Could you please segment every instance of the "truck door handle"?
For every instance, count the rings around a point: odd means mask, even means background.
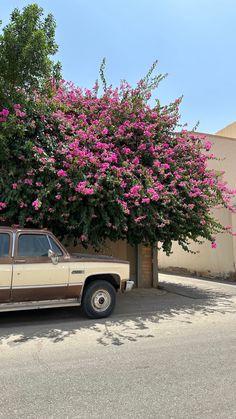
[[[20,259],[19,260],[15,260],[15,263],[25,263],[26,261],[27,260]]]

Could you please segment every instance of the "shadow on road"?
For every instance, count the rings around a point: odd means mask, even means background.
[[[159,322],[174,318],[181,323],[191,323],[196,312],[202,316],[208,316],[216,312],[222,315],[236,312],[236,306],[232,295],[220,291],[189,285],[172,283],[169,281],[160,283],[160,290],[151,289],[135,290],[128,294],[118,296],[117,307],[114,314],[108,319],[96,320],[88,320],[83,317],[80,309],[75,308],[48,309],[20,312],[0,313],[0,344],[13,346],[22,344],[32,340],[45,339],[54,343],[59,343],[74,335],[78,335],[78,343],[82,337],[82,332],[90,330],[96,334],[96,342],[104,346],[111,345],[119,346],[129,341],[135,342],[143,338],[152,338],[153,336],[150,332],[150,324],[158,326]]]

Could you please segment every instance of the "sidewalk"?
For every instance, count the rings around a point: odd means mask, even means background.
[[[118,295],[116,310],[114,315],[129,315],[133,316],[151,313],[162,314],[173,313],[175,311],[201,311],[205,313],[219,307],[227,307],[231,306],[231,301],[236,295],[236,283],[222,283],[191,277],[187,277],[165,274],[159,274],[159,289],[134,289],[129,293],[122,295]]]

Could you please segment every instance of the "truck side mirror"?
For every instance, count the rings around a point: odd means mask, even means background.
[[[54,265],[58,264],[58,255],[50,249],[48,251],[48,256],[51,260]]]

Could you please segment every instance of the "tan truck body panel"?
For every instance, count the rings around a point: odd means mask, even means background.
[[[126,282],[129,280],[129,263],[125,261],[120,261],[107,257],[99,257],[86,255],[70,255],[57,239],[49,232],[45,230],[17,229],[4,228],[0,227],[0,233],[9,234],[10,240],[9,256],[0,257],[0,311],[5,311],[5,305],[8,304],[38,301],[58,301],[74,299],[74,303],[79,305],[81,301],[84,287],[88,278],[94,277],[103,279],[108,276],[114,280],[115,288],[124,290]],[[33,256],[20,256],[18,250],[19,239],[21,235],[44,235],[43,239],[48,241],[53,240],[60,249],[62,254],[55,260],[45,255],[37,257]]]

